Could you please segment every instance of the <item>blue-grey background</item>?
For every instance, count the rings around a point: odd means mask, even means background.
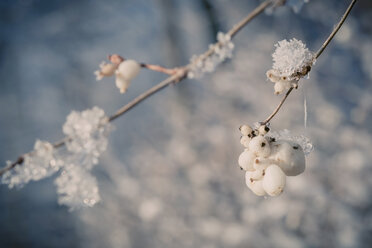
[[[30,183],[23,188],[9,190],[4,184],[0,188],[0,247],[370,247],[372,243],[372,168],[372,129],[371,125],[372,99],[371,81],[372,77],[372,5],[370,1],[359,0],[340,32],[315,65],[308,80],[303,80],[300,89],[293,93],[271,125],[274,130],[289,129],[295,134],[305,134],[311,139],[316,149],[307,157],[307,170],[300,176],[288,179],[285,192],[278,198],[258,198],[245,187],[243,172],[238,170],[237,159],[241,151],[238,128],[242,123],[252,123],[264,119],[280,99],[273,95],[272,84],[266,81],[265,73],[271,66],[271,55],[278,40],[294,38],[303,40],[311,50],[316,52],[344,11],[349,1],[329,0],[311,0],[297,15],[289,8],[280,8],[272,15],[261,14],[236,37],[234,57],[219,67],[216,72],[198,80],[188,80],[167,89],[147,100],[114,123],[116,129],[111,135],[108,149],[94,172],[98,179],[102,202],[93,208],[72,212],[58,204],[52,177],[41,181]],[[125,57],[170,67],[186,64],[192,55],[203,52],[214,40],[217,30],[225,31],[255,7],[260,1],[226,0],[125,0],[78,0],[0,0],[0,161],[14,160],[18,155],[31,149],[36,139],[55,141],[62,138],[61,127],[70,111],[100,106],[109,114],[164,78],[162,74],[145,70],[135,79],[127,94],[120,95],[111,77],[96,83],[93,72],[108,54],[117,53]],[[303,101],[307,99],[308,121],[305,129]]]

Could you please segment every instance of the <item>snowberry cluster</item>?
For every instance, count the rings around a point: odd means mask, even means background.
[[[266,74],[268,79],[274,83],[274,90],[275,94],[279,94],[292,87],[297,88],[298,86],[298,81],[303,77],[307,75],[311,69],[312,66],[315,62],[314,54],[307,49],[305,44],[301,41],[296,39],[291,39],[290,41],[284,40],[280,41],[275,45],[276,49],[272,56],[274,61],[273,68],[269,70]]]
[[[209,72],[213,72],[218,65],[228,58],[231,58],[234,47],[234,45],[231,39],[230,35],[222,33],[223,32],[218,32],[217,37],[217,44],[211,44],[210,47],[211,54],[203,54],[198,56],[196,55],[192,56],[190,62],[190,68],[188,74],[188,78],[199,78],[205,73]]]
[[[269,195],[270,196],[277,196],[283,192],[286,182],[286,176],[296,176],[305,171],[305,155],[301,145],[293,141],[281,139],[277,140],[268,134],[269,127],[265,125],[261,125],[256,130],[247,125],[242,125],[240,128],[242,135],[240,142],[246,148],[239,157],[238,163],[242,170],[246,171],[245,178],[248,188],[252,190],[252,192],[259,196]]]
[[[132,79],[136,77],[140,71],[141,67],[139,63],[134,60],[125,60],[117,55],[113,55],[109,57],[111,63],[102,62],[100,65],[100,70],[95,71],[94,73],[96,76],[96,80],[100,80],[104,77],[108,77],[115,74],[116,77],[115,82],[117,87],[120,91],[121,94],[125,93],[130,85]]]

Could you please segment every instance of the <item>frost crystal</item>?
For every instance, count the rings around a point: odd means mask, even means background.
[[[69,206],[71,211],[72,210],[87,206],[91,207],[101,200],[100,199],[97,183],[95,178],[86,170],[78,166],[71,164],[65,166],[59,177],[55,181],[57,188],[57,193],[59,194],[58,203]]]
[[[286,129],[284,129],[284,130],[276,132],[271,132],[266,136],[274,138],[277,140],[285,140],[294,142],[298,144],[302,147],[303,150],[305,155],[307,155],[311,153],[313,151],[314,147],[309,138],[305,137],[304,135],[300,135],[298,136],[292,135],[290,131]]]
[[[188,78],[200,78],[204,73],[209,72],[213,72],[218,65],[228,58],[231,58],[234,47],[234,44],[232,43],[230,35],[219,32],[217,35],[217,44],[210,44],[210,48],[212,52],[209,56],[204,54],[197,56],[195,55],[191,57],[190,64],[191,64],[190,69],[188,73]]]
[[[91,175],[90,171],[94,165],[98,163],[99,156],[106,150],[107,144],[107,135],[111,129],[104,111],[95,106],[94,108],[80,112],[72,111],[63,127],[63,131],[66,136],[65,145],[65,149],[54,149],[52,144],[37,140],[33,151],[24,156],[24,164],[16,167],[12,170],[5,173],[2,178],[1,182],[8,185],[11,189],[15,186],[21,186],[32,180],[39,180],[51,175],[61,169],[61,174],[55,181],[59,198],[59,203],[66,205],[73,209],[85,206],[92,206],[100,201],[96,179]]]
[[[63,131],[66,136],[70,138],[66,142],[66,146],[73,156],[75,160],[79,160],[79,164],[89,170],[96,164],[98,163],[98,158],[102,152],[106,150],[107,144],[107,137],[110,127],[108,124],[103,110],[95,107],[90,110],[86,110],[80,113],[73,110],[68,117],[66,122],[63,126]]]
[[[313,53],[308,50],[303,42],[294,38],[288,41],[284,40],[280,41],[275,45],[276,49],[272,56],[274,61],[273,68],[279,75],[276,76],[283,77],[293,77],[298,73],[302,73],[303,69],[313,64],[313,60],[314,58]]]
[[[53,155],[54,149],[52,145],[48,142],[37,140],[34,146],[34,151],[31,153],[24,156],[24,164],[16,167],[11,171],[5,173],[2,178],[2,183],[8,184],[9,188],[13,188],[15,186],[21,187],[25,184],[32,180],[37,181],[44,178],[49,176],[58,171],[62,164],[62,162],[54,159]]]

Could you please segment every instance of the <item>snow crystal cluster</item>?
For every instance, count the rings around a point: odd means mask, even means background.
[[[102,62],[100,65],[100,69],[94,72],[97,81],[101,80],[104,77],[108,77],[114,75],[116,76],[115,83],[121,94],[125,93],[130,85],[132,80],[139,74],[141,67],[139,63],[134,60],[125,60],[118,55],[114,55],[110,57],[111,63]]]
[[[12,171],[8,171],[3,175],[2,179],[2,183],[7,185],[11,188],[18,186],[22,186],[27,183],[31,181],[37,181],[53,174],[58,171],[63,164],[63,162],[58,160],[53,157],[54,149],[52,145],[48,142],[37,140],[35,143],[33,152],[29,153],[24,156],[24,166],[16,166]],[[9,160],[7,163],[10,164]]]
[[[90,172],[94,165],[98,163],[99,156],[106,150],[108,133],[111,129],[103,110],[97,107],[80,112],[73,111],[68,115],[66,123],[63,126],[63,131],[66,136],[65,143],[65,148],[55,149],[52,144],[38,140],[35,144],[34,150],[24,156],[24,163],[5,173],[2,178],[2,183],[8,184],[9,188],[16,186],[20,187],[32,180],[37,181],[55,173],[61,171],[60,175],[56,178],[55,182],[59,196],[58,203],[66,205],[71,209],[75,209],[87,206],[92,206],[100,200],[96,179],[92,176]]]
[[[290,138],[285,134],[281,135],[278,133],[275,137],[268,134],[269,128],[265,124],[256,129],[252,129],[249,125],[244,125],[239,128],[242,134],[241,143],[246,149],[240,154],[238,162],[241,169],[245,171],[245,176],[246,184],[252,192],[259,196],[269,195],[274,196],[280,195],[283,191],[286,183],[286,176],[296,176],[305,171],[305,155],[303,147],[295,141],[300,140],[305,146],[308,152],[310,152],[308,147],[309,141],[305,139]]]
[[[315,61],[314,54],[308,50],[303,42],[294,38],[288,41],[286,40],[279,41],[275,46],[276,48],[272,56],[273,58],[273,68],[269,70],[266,74],[268,79],[274,83],[275,94],[279,94],[287,90],[291,87],[297,88],[298,82],[301,78],[307,75]]]
[[[228,58],[231,58],[234,47],[234,45],[231,39],[230,35],[219,32],[217,35],[217,44],[211,44],[210,47],[211,54],[203,54],[198,56],[196,55],[192,56],[190,62],[190,66],[188,74],[187,73],[188,78],[200,78],[205,73],[209,72],[213,72],[218,65]]]

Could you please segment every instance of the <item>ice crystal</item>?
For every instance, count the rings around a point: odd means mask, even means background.
[[[66,146],[67,148],[75,158],[75,160],[80,160],[79,164],[87,169],[91,169],[93,165],[98,164],[98,158],[102,152],[106,150],[107,144],[107,137],[110,127],[108,123],[103,110],[96,107],[80,112],[72,111],[67,118],[66,122],[63,126],[63,132],[69,138],[66,142]]]
[[[95,178],[89,173],[93,166],[98,163],[99,156],[106,150],[107,144],[107,136],[111,128],[103,110],[95,107],[81,112],[72,111],[63,126],[63,132],[66,136],[65,143],[65,148],[54,149],[52,144],[37,140],[33,151],[24,156],[24,163],[5,173],[2,178],[2,183],[7,184],[11,189],[15,186],[22,186],[32,180],[37,181],[53,174],[62,169],[61,175],[55,181],[59,198],[59,203],[66,205],[71,209],[74,209],[85,206],[92,206],[100,200],[97,184]]]
[[[72,164],[67,164],[64,168],[60,175],[55,181],[57,188],[57,193],[59,194],[58,203],[69,206],[70,210],[72,210],[87,206],[91,207],[100,201],[100,197],[96,180],[90,173],[90,172],[79,166]]]
[[[228,58],[231,58],[234,47],[234,44],[232,43],[230,35],[219,32],[217,35],[217,43],[209,45],[211,50],[213,50],[211,54],[207,56],[204,54],[197,56],[195,55],[191,57],[190,64],[191,64],[190,69],[188,73],[188,78],[200,78],[204,73],[209,72],[213,72],[218,65]]]
[[[269,132],[267,136],[274,138],[277,140],[285,140],[294,142],[298,144],[302,147],[303,150],[305,155],[307,155],[311,153],[313,151],[314,147],[310,140],[310,139],[303,135],[292,135],[290,131],[286,129],[276,132]]]
[[[273,65],[273,69],[277,72],[279,77],[292,77],[298,73],[302,73],[302,71],[308,66],[312,66],[314,57],[313,53],[309,51],[305,44],[300,40],[294,38],[288,41],[284,40],[280,41],[275,45],[276,49],[272,56],[274,61]]]
[[[26,184],[30,181],[37,181],[44,178],[49,176],[58,171],[62,164],[62,162],[53,158],[54,147],[48,142],[37,140],[34,146],[34,151],[24,156],[24,161],[23,165],[15,167],[14,169],[5,173],[2,178],[2,183],[8,184],[9,188],[12,188],[16,186],[21,187]]]

